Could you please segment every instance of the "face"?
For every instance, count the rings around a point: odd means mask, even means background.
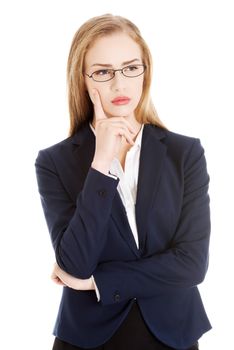
[[[88,51],[85,58],[85,73],[89,75],[96,71],[100,71],[101,75],[106,74],[106,69],[119,69],[128,66],[133,66],[128,69],[133,70],[135,65],[142,64],[142,56],[140,46],[126,34],[122,33],[115,33],[115,34],[97,39],[93,46]],[[85,75],[86,87],[91,97],[93,88],[98,90],[101,100],[102,106],[107,117],[120,116],[125,117],[130,120],[135,118],[134,112],[141,98],[143,86],[144,74],[137,77],[125,77],[119,70],[113,79],[105,82],[97,82]]]

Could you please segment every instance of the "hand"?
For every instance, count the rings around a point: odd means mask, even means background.
[[[99,94],[97,90],[93,88],[93,94],[92,99],[94,106],[95,127],[96,139],[96,145],[94,158],[92,163],[92,167],[106,174],[108,174],[110,168],[111,160],[118,155],[122,142],[123,137],[130,145],[134,144],[133,138],[136,132],[129,122],[123,117],[114,117],[108,118],[105,114],[103,110]]]
[[[93,282],[91,278],[87,279],[81,279],[74,277],[63,270],[59,267],[57,263],[55,263],[54,266],[51,277],[54,282],[59,285],[66,286],[73,289],[78,290],[94,290],[95,288]]]

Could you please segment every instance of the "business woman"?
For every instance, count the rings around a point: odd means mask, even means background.
[[[150,52],[137,27],[125,18],[108,14],[93,18],[83,24],[74,37],[69,55],[67,73],[70,116],[70,134],[67,139],[51,147],[40,151],[36,161],[37,180],[43,208],[55,253],[56,262],[52,275],[53,280],[64,287],[54,331],[55,338],[53,350],[102,349],[109,350],[198,349],[198,339],[211,328],[201,300],[197,286],[203,281],[207,270],[210,227],[208,185],[209,181],[203,149],[198,139],[176,134],[167,130],[159,120],[150,98],[152,63]]]

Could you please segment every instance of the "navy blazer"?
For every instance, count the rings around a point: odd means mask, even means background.
[[[197,285],[203,281],[207,270],[210,227],[208,185],[209,181],[203,149],[198,139],[179,135],[146,123],[143,131],[136,204],[136,220],[139,238],[138,250],[128,222],[125,210],[117,190],[118,181],[99,172],[91,167],[95,149],[95,137],[87,123],[74,136],[40,152],[36,160],[36,170],[39,189],[43,208],[58,264],[63,269],[74,276],[85,279],[93,275],[100,293],[101,301],[97,301],[95,291],[77,291],[67,287],[63,288],[63,294],[53,334],[74,345],[87,348],[96,347],[106,342],[114,333],[123,321],[136,298],[144,319],[152,333],[163,342],[176,349],[186,349],[198,340],[202,334],[211,328],[201,300]]]

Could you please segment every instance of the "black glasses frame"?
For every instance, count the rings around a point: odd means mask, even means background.
[[[96,71],[95,71],[90,75],[86,73],[83,73],[90,78],[91,78],[96,82],[106,82],[111,80],[115,77],[115,73],[119,71],[122,74],[126,77],[129,78],[133,78],[137,77],[141,75],[145,72],[146,68],[147,68],[146,65],[142,64],[135,64],[137,65],[132,65],[126,66],[120,69],[111,69],[107,68],[102,70],[107,70],[112,72],[113,76],[110,78],[109,79],[100,81],[93,78],[93,74],[103,69],[100,69]],[[129,76],[125,74],[124,75],[124,70],[129,67],[132,67],[130,66],[134,66],[138,67],[140,66],[144,68],[142,72],[140,74],[133,76]]]

